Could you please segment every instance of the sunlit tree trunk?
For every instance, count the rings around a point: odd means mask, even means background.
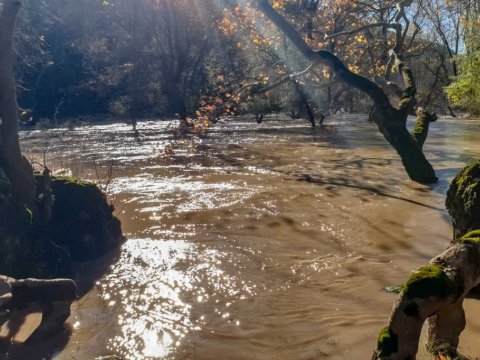
[[[379,130],[390,144],[398,153],[409,176],[412,180],[422,183],[433,183],[437,181],[434,169],[425,156],[422,150],[423,143],[428,133],[428,127],[424,126],[418,129],[422,134],[418,137],[411,134],[406,127],[408,114],[412,111],[415,103],[416,86],[411,72],[400,60],[396,54],[391,54],[391,64],[395,64],[404,79],[405,87],[401,101],[398,107],[392,106],[387,95],[383,89],[374,82],[365,77],[350,71],[346,65],[330,51],[324,50],[315,51],[308,45],[299,33],[277,10],[273,8],[268,0],[258,0],[259,8],[298,49],[307,60],[311,61],[312,65],[322,64],[331,68],[335,74],[336,79],[348,85],[361,91],[370,97],[375,107],[372,113],[372,118],[378,126]],[[390,25],[397,30],[398,44],[402,37],[400,24]],[[422,138],[422,143],[417,142],[417,138]]]
[[[24,203],[33,210],[35,206],[35,184],[32,169],[27,160],[22,156],[18,136],[19,125],[18,112],[15,83],[13,71],[15,54],[13,48],[13,41],[16,19],[21,6],[21,2],[17,0],[5,0],[0,18],[0,132],[0,164],[4,169],[12,182],[14,194],[18,200]]]

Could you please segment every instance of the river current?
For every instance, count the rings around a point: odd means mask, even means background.
[[[428,188],[408,180],[398,157],[375,128],[363,116],[349,115],[329,120],[327,126],[312,130],[305,121],[268,116],[261,125],[249,119],[234,119],[219,123],[206,134],[195,138],[173,138],[175,122],[147,121],[138,123],[138,135],[128,125],[114,123],[63,129],[23,131],[21,137],[24,151],[38,162],[46,162],[56,173],[69,174],[100,182],[114,203],[128,240],[117,255],[78,266],[78,281],[85,294],[74,304],[69,323],[73,331],[68,342],[54,353],[55,359],[92,359],[99,356],[116,355],[123,359],[370,359],[378,333],[388,319],[396,295],[384,291],[385,287],[400,284],[416,269],[447,247],[452,237],[451,225],[444,203],[448,185],[460,168],[472,160],[480,158],[480,123],[471,120],[443,118],[433,125],[424,150],[437,171],[439,183]],[[468,355],[480,355],[480,304],[472,299],[466,302],[467,328],[462,337],[460,349]],[[421,349],[420,359],[428,358]]]

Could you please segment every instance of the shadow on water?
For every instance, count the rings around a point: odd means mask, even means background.
[[[62,329],[55,334],[47,338],[31,340],[33,333],[31,337],[22,342],[9,340],[16,337],[24,325],[26,325],[28,315],[33,312],[34,313],[41,310],[33,306],[13,315],[11,320],[7,323],[8,335],[0,338],[0,358],[11,360],[23,360],[27,359],[32,360],[49,359],[53,357],[57,352],[62,350],[68,343],[73,330],[69,324],[65,324]]]
[[[0,329],[0,359],[11,360],[30,360],[51,359],[59,352],[65,348],[69,341],[73,331],[72,327],[68,320],[61,329],[54,334],[46,336],[36,332],[42,317],[42,310],[39,305],[33,304],[23,309],[14,311],[7,322]],[[119,258],[121,250],[118,248],[103,256],[95,260],[82,263],[75,264],[75,280],[77,284],[77,290],[78,300],[82,299],[109,270],[111,266],[115,264]]]
[[[382,191],[377,188],[372,187],[353,181],[349,178],[335,177],[334,179],[323,177],[322,179],[321,175],[299,174],[298,177],[298,181],[304,181],[315,184],[321,186],[330,187],[326,190],[333,190],[330,186],[338,187],[353,188],[351,189],[363,190],[379,196],[390,198],[406,202],[412,204],[430,209],[439,211],[443,211],[443,209],[427,204],[421,203],[421,202],[387,193]]]

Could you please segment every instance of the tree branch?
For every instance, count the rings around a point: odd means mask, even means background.
[[[423,183],[433,183],[438,180],[433,168],[424,155],[420,146],[406,127],[408,111],[398,109],[392,106],[387,95],[378,84],[367,78],[351,71],[346,66],[339,58],[329,51],[323,50],[316,51],[312,50],[303,38],[295,29],[278,11],[273,8],[268,0],[258,0],[258,7],[298,49],[305,57],[314,64],[320,63],[330,67],[333,71],[337,79],[363,92],[371,98],[375,106],[372,114],[372,118],[378,126],[379,130],[400,156],[404,166],[411,179]],[[405,93],[414,97],[416,90],[411,73],[407,68],[398,64],[404,76],[405,82],[413,86]],[[405,104],[407,109],[414,100],[409,99]]]
[[[379,27],[396,30],[401,32],[401,24],[397,23],[389,24],[390,23],[385,23],[381,22],[383,23],[376,23],[368,24],[358,28],[348,31],[341,32],[329,35],[325,34],[325,39],[330,39],[342,36],[349,36],[372,28]]]
[[[0,166],[3,166],[5,171],[13,184],[13,191],[18,200],[22,201],[35,212],[35,184],[33,176],[33,171],[26,160],[21,153],[18,134],[19,126],[18,111],[15,82],[13,71],[14,61],[15,56],[13,46],[14,33],[17,16],[21,6],[21,2],[17,0],[5,0],[3,4],[3,9],[0,18],[0,121]]]
[[[314,64],[321,63],[330,67],[334,72],[338,79],[366,93],[372,100],[376,106],[388,108],[392,108],[387,96],[379,86],[372,81],[362,75],[356,74],[349,70],[347,66],[336,56],[332,53],[326,50],[314,51],[294,28],[273,8],[268,0],[259,0],[258,4],[260,9],[286,36],[308,60]]]
[[[314,69],[314,64],[310,64],[305,70],[295,73],[287,75],[275,82],[263,88],[254,91],[255,94],[258,94],[265,93],[290,81],[294,80],[298,77],[302,76]]]

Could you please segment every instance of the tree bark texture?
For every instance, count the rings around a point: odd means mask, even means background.
[[[0,132],[0,166],[3,166],[6,173],[12,183],[14,194],[18,200],[34,210],[35,206],[35,183],[31,166],[21,153],[18,132],[19,128],[18,109],[16,95],[16,89],[13,70],[15,56],[13,46],[13,42],[16,19],[21,6],[21,2],[16,0],[5,0],[0,18]]]

